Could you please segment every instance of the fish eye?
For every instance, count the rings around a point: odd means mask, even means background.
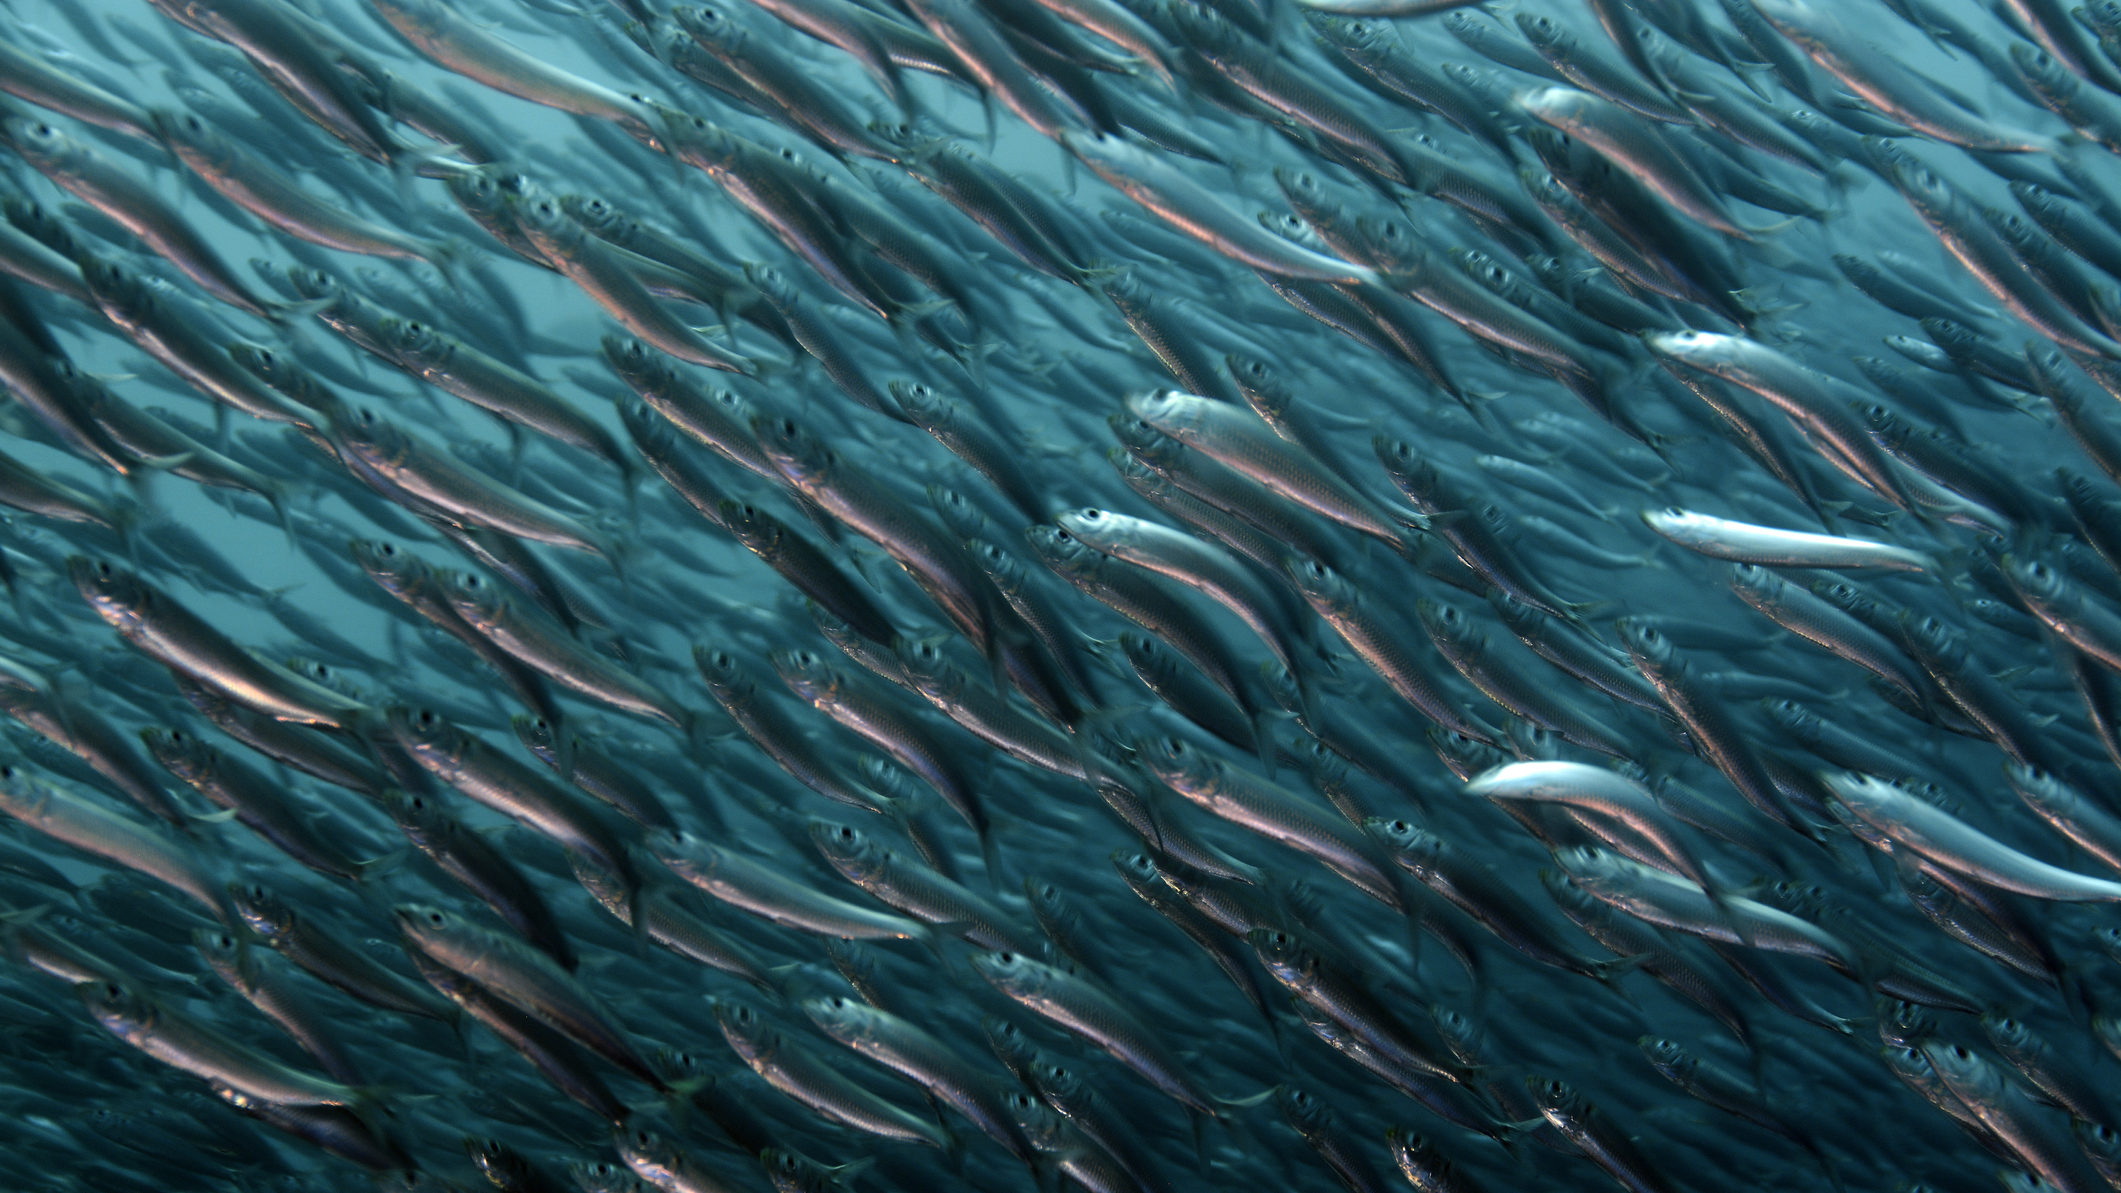
[[[430,925],[437,927],[445,925],[445,917],[439,912],[431,911],[426,914],[425,918]]]
[[[1015,963],[1016,959],[1016,955],[1006,951],[995,953],[994,960],[998,963],[1004,965],[1011,965]]]

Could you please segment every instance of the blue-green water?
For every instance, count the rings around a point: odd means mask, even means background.
[[[1837,7],[1841,80],[1738,4],[1527,5],[1337,26],[1290,3],[1134,4],[1174,80],[1041,7],[858,6],[851,54],[750,5],[714,10],[746,39],[725,63],[664,4],[434,0],[457,31],[420,49],[364,0],[15,1],[5,13],[5,161],[8,246],[6,457],[0,655],[10,666],[0,985],[0,1185],[27,1190],[387,1188],[1392,1188],[2095,1188],[2115,1174],[2115,659],[2114,274],[2093,235],[2121,210],[2103,128],[2105,8],[2080,12],[2076,119],[2017,74],[2050,14],[2037,6]],[[189,113],[311,197],[412,238],[427,260],[338,252],[245,208],[126,115]],[[254,418],[177,375],[106,287],[75,289],[106,262],[142,279],[219,368],[263,347],[320,386]],[[498,388],[414,375],[285,286],[306,268],[517,371]],[[1807,565],[1795,547],[1690,549],[1642,516],[1668,510],[1895,546],[1917,569]],[[562,233],[614,210],[663,236],[538,262],[497,240],[545,198]],[[149,758],[145,729],[181,730],[257,781],[236,816]],[[191,438],[197,451],[115,450],[77,402],[98,387]],[[362,570],[387,541],[468,602],[416,612]],[[1592,105],[1618,142],[1551,138],[1540,105],[1582,85],[1657,111]],[[668,338],[747,362],[718,372],[638,348],[672,383],[613,367],[658,311]],[[1954,197],[1940,236],[1887,177],[1896,151],[1924,162]],[[198,262],[151,229],[186,227],[275,318],[211,297]],[[774,566],[733,534],[722,499],[757,509],[809,552]],[[140,578],[145,620],[96,602],[79,554]],[[1146,564],[1072,514],[1088,507],[1158,524]],[[1218,400],[1204,440],[1141,399],[1174,385]],[[1519,29],[1546,13],[1589,55],[1557,71]],[[541,715],[577,746],[555,774],[517,736]],[[1553,169],[1595,203],[1586,225],[1537,202]],[[849,1045],[870,1001],[913,1062]],[[448,62],[499,43],[571,78],[536,73]],[[2028,153],[1959,148],[1971,121],[2040,140]],[[881,880],[830,845],[841,824],[893,858]],[[1913,820],[1864,804],[1856,773],[1912,791]],[[1533,802],[1497,766],[1575,762]],[[460,833],[454,849],[400,830],[410,799]],[[1344,52],[1359,32],[1397,46],[1380,79]],[[273,901],[335,946],[260,931]],[[1600,16],[1639,32],[1648,77],[1615,47]],[[350,982],[319,948],[340,947],[389,978]],[[500,195],[497,225],[459,205],[474,179]],[[1055,1007],[1001,975],[1029,971],[1063,987]],[[73,103],[23,60],[103,91]],[[99,164],[70,171],[43,147],[71,139]],[[1738,225],[1720,233],[1685,201],[1705,193]],[[1709,376],[1738,350],[1781,371]],[[771,1029],[786,1068],[731,1037]],[[422,935],[413,907],[449,916],[449,939]],[[358,868],[304,864],[312,836]],[[871,46],[900,48],[895,75],[857,60]],[[172,609],[212,629],[171,645]],[[39,390],[62,359],[91,382]],[[300,727],[288,691],[330,708]],[[328,133],[334,96],[364,116]]]

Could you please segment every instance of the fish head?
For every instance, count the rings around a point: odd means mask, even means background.
[[[140,729],[140,738],[154,760],[184,782],[195,786],[209,780],[214,773],[217,755],[213,747],[193,733],[178,727],[151,727]]]
[[[446,809],[435,800],[423,794],[392,787],[382,791],[379,800],[392,820],[416,845],[439,845],[441,836],[453,826]]]
[[[777,649],[769,653],[769,662],[789,689],[807,702],[815,703],[834,698],[846,683],[846,676],[818,653],[805,649]]]
[[[976,566],[981,569],[1004,596],[1014,596],[1022,593],[1027,582],[1027,575],[1020,561],[998,544],[980,536],[968,536],[963,542]]]
[[[1774,600],[1786,583],[1770,570],[1757,564],[1745,563],[1732,564],[1729,574],[1731,587],[1742,598],[1750,603],[1761,604]],[[1646,520],[1651,516],[1646,512],[1644,516]]]
[[[999,989],[1020,996],[1032,995],[1044,986],[1051,974],[1043,965],[1021,954],[1005,950],[973,953],[969,960],[974,970]]]
[[[1172,3],[1164,6],[1162,11],[1176,27],[1181,39],[1194,49],[1204,54],[1230,51],[1240,46],[1245,36],[1225,18],[1208,6],[1188,3]]]
[[[668,15],[689,35],[706,44],[717,44],[733,49],[744,32],[727,12],[713,5],[680,5],[672,8]]]
[[[1280,981],[1287,985],[1297,985],[1308,982],[1320,963],[1317,954],[1299,937],[1282,929],[1270,927],[1254,927],[1246,933],[1247,942],[1254,950],[1262,965]]]
[[[511,717],[511,728],[523,745],[534,754],[544,758],[553,754],[558,750],[557,731],[550,721],[543,717],[531,714],[518,714]]]
[[[1032,1085],[1043,1099],[1057,1107],[1064,1106],[1081,1093],[1084,1089],[1082,1072],[1063,1061],[1041,1056],[1031,1062],[1029,1069]]]
[[[216,971],[233,984],[247,983],[248,951],[244,942],[232,933],[220,928],[198,928],[191,933],[194,946]]]
[[[1571,845],[1554,850],[1555,859],[1569,876],[1580,883],[1598,882],[1624,876],[1633,867],[1620,855],[1596,845]]]
[[[476,572],[467,569],[443,568],[433,573],[450,603],[460,617],[474,626],[492,626],[500,623],[508,616],[510,602],[503,588]]]
[[[1663,671],[1676,664],[1677,658],[1669,639],[1653,625],[1639,619],[1623,618],[1615,626],[1623,645],[1639,668],[1649,671]]]
[[[963,490],[941,484],[931,484],[925,487],[926,496],[952,533],[961,540],[982,538],[989,534],[992,528],[989,518]]]
[[[1374,839],[1391,851],[1398,864],[1425,882],[1435,873],[1435,868],[1444,851],[1444,843],[1441,838],[1408,820],[1372,817],[1364,825]]]
[[[2065,97],[2078,90],[2077,78],[2048,52],[2028,42],[2015,41],[2008,47],[2011,58],[2028,85],[2046,97]]]
[[[1555,85],[1523,89],[1512,96],[1512,102],[1517,109],[1553,128],[1573,133],[1593,118],[1591,114],[1599,100],[1577,88]]]
[[[1927,1008],[1902,1000],[1881,1000],[1878,1018],[1878,1029],[1881,1039],[1890,1044],[1912,1047],[1935,1035],[1938,1029],[1937,1021]]]
[[[1526,1075],[1526,1085],[1541,1113],[1552,1125],[1565,1132],[1582,1120],[1589,1110],[1588,1104],[1574,1088],[1558,1079],[1536,1075]]]
[[[675,380],[675,373],[666,357],[634,338],[615,334],[607,334],[601,338],[601,350],[606,360],[628,385],[642,392],[652,394],[666,391]]]
[[[536,1175],[529,1160],[498,1139],[491,1137],[466,1137],[463,1141],[464,1150],[476,1169],[498,1188],[530,1187],[535,1183]]]
[[[509,200],[519,176],[493,163],[471,169],[448,172],[442,180],[453,199],[475,217],[505,217],[509,207]]]
[[[292,906],[272,893],[259,882],[237,882],[228,884],[229,897],[239,917],[251,931],[270,942],[281,940],[296,928],[297,916]]]
[[[174,108],[156,107],[149,110],[150,123],[160,140],[187,159],[218,164],[228,160],[232,152],[231,144],[210,124],[194,112]]]
[[[1429,1008],[1431,1017],[1455,1058],[1463,1065],[1478,1066],[1478,1056],[1483,1050],[1485,1035],[1483,1026],[1469,1015],[1455,1008],[1433,1003]]]
[[[1050,880],[1026,874],[1022,884],[1028,903],[1033,910],[1034,916],[1044,922],[1072,920],[1076,917],[1067,895],[1061,885]]]
[[[2023,1056],[2040,1051],[2041,1042],[2024,1022],[1993,1008],[1981,1015],[1981,1024],[1990,1041],[2007,1056]]]
[[[981,1022],[991,1050],[1007,1067],[1028,1069],[1038,1052],[1019,1026],[1008,1020],[989,1014],[982,1016]]]
[[[311,380],[292,357],[269,346],[245,341],[238,341],[228,347],[229,354],[244,369],[273,388],[292,394],[299,393]]]
[[[1678,1041],[1665,1037],[1646,1034],[1639,1037],[1637,1043],[1650,1063],[1661,1072],[1675,1078],[1694,1065],[1694,1060]]]
[[[1275,366],[1264,358],[1243,353],[1230,353],[1224,357],[1225,367],[1247,402],[1262,415],[1279,413],[1293,407],[1294,396]]]
[[[1004,1094],[1002,1100],[1004,1109],[1022,1132],[1025,1140],[1034,1149],[1041,1152],[1062,1151],[1066,1149],[1064,1119],[1047,1104],[1027,1091],[1015,1089]]]
[[[462,936],[467,926],[466,922],[453,912],[433,904],[406,902],[392,906],[392,919],[402,935],[421,950],[430,952],[437,946]]]
[[[746,262],[743,267],[743,273],[747,281],[775,308],[785,308],[797,302],[798,295],[793,283],[785,273],[771,264],[763,262]]]
[[[69,576],[82,596],[109,624],[123,632],[135,627],[152,614],[156,602],[155,593],[138,576],[107,561],[77,555],[67,558]]]
[[[1174,735],[1165,734],[1144,737],[1134,743],[1137,760],[1160,781],[1175,788],[1182,785],[1190,791],[1205,791],[1214,787],[1220,768],[1218,760],[1203,754],[1185,739]]]
[[[86,147],[56,125],[28,116],[8,116],[0,120],[0,139],[5,141],[40,170],[65,172],[81,157],[88,152]]]
[[[468,747],[469,737],[435,710],[422,706],[392,705],[385,709],[385,724],[401,746],[418,757],[453,765]]]
[[[1187,433],[1197,429],[1206,413],[1201,405],[1212,400],[1172,389],[1158,389],[1128,394],[1124,400],[1125,411],[1160,431],[1183,440]]]
[[[762,452],[787,481],[801,490],[829,483],[838,463],[837,454],[821,440],[809,433],[792,416],[760,413],[753,417],[752,429]]]
[[[1517,279],[1497,258],[1481,250],[1460,248],[1452,250],[1452,254],[1466,274],[1490,290],[1499,294],[1508,294],[1517,288]]]
[[[924,430],[934,433],[936,427],[950,425],[955,419],[957,404],[925,383],[916,380],[900,378],[887,381],[886,388],[903,412]]]
[[[431,574],[424,560],[389,540],[375,539],[354,539],[349,542],[349,550],[360,567],[377,583],[395,596],[404,597],[418,584],[430,580]]]
[[[843,822],[813,819],[807,828],[813,843],[834,867],[851,881],[859,882],[877,875],[887,868],[893,859],[892,851],[880,841],[859,829]]]
[[[1894,142],[1878,136],[1867,136],[1862,139],[1862,147],[1876,170],[1885,177],[1924,218],[1933,222],[1945,222],[1959,205],[1959,193],[1946,179]]]
[[[2005,1080],[2000,1067],[1978,1053],[1962,1045],[1935,1038],[1923,1041],[1917,1047],[1939,1079],[1962,1101],[1972,1105],[1980,1104],[1995,1105],[2004,1095]]]
[[[1573,918],[1587,914],[1593,915],[1602,914],[1603,904],[1582,887],[1569,872],[1552,867],[1539,867],[1538,879],[1555,903]]]
[[[327,435],[334,450],[343,455],[352,455],[372,468],[387,472],[405,461],[413,451],[415,442],[410,433],[386,419],[372,406],[347,406],[338,417],[329,420]]]
[[[702,117],[672,109],[665,113],[665,125],[677,141],[675,147],[686,158],[709,169],[725,168],[745,151],[746,143],[729,130]]]
[[[750,1002],[732,995],[716,995],[709,1000],[718,1025],[734,1051],[748,1063],[764,1061],[772,1056],[778,1045],[778,1037]]]
[[[541,188],[527,188],[508,197],[508,208],[522,232],[547,256],[571,255],[578,250],[587,234],[581,225],[568,213],[559,197]]]
[[[615,1149],[628,1168],[645,1180],[659,1188],[679,1188],[684,1177],[685,1158],[678,1147],[635,1118],[613,1128],[613,1140]]]
[[[1059,574],[1078,577],[1093,575],[1099,567],[1103,556],[1061,528],[1050,524],[1036,524],[1026,528],[1025,536],[1034,553],[1050,568]]]
[[[1933,663],[1956,670],[1967,659],[1964,633],[1951,623],[1932,615],[1915,616],[1910,612],[1902,613],[1902,624],[1908,642],[1927,665]]]
[[[571,193],[560,197],[563,208],[577,223],[603,237],[622,234],[633,226],[633,221],[610,202],[598,196]]]
[[[893,151],[892,160],[899,164],[918,168],[925,159],[937,152],[945,151],[948,144],[910,120],[875,119],[866,122],[865,128],[883,145]]]
[[[747,697],[755,690],[752,678],[740,659],[732,652],[699,644],[693,649],[695,664],[703,679],[719,699]]]
[[[845,1172],[867,1166],[868,1161],[858,1161],[845,1165],[829,1166],[789,1150],[769,1147],[761,1149],[758,1159],[777,1193],[825,1193],[846,1187]]]
[[[1740,337],[1696,329],[1654,330],[1642,333],[1641,338],[1646,347],[1660,357],[1681,362],[1704,371],[1714,372],[1720,362],[1728,358]]]
[[[2015,591],[2034,609],[2054,609],[2062,605],[2067,597],[2064,578],[2058,569],[2043,561],[2025,558],[2012,553],[2005,553],[2000,561],[2005,577]]]
[[[1441,477],[1433,462],[1426,458],[1407,440],[1384,434],[1372,437],[1372,450],[1394,481],[1416,505],[1427,513],[1445,503]]]
[[[379,337],[393,352],[417,359],[427,357],[443,352],[449,346],[443,332],[419,320],[387,315],[378,320]]]
[[[800,1005],[802,1010],[820,1029],[840,1043],[851,1047],[875,1034],[881,1023],[881,1012],[858,1000],[841,995],[827,995],[804,999]]]
[[[1471,620],[1456,606],[1419,597],[1416,602],[1416,611],[1419,619],[1440,644],[1470,645],[1478,632]]]
[[[910,638],[902,636],[899,640],[896,653],[899,663],[907,675],[923,693],[948,698],[962,696],[966,686],[966,677],[942,649],[942,639],[935,637]]]
[[[1331,1132],[1337,1117],[1329,1106],[1309,1091],[1284,1083],[1274,1087],[1273,1093],[1277,1105],[1289,1125],[1307,1139],[1323,1137]]]
[[[1330,217],[1337,214],[1339,208],[1320,177],[1312,172],[1285,166],[1276,166],[1274,170],[1274,177],[1286,201],[1297,214],[1314,224],[1332,222]]]
[[[1292,212],[1279,212],[1268,209],[1263,209],[1256,213],[1256,219],[1265,230],[1274,235],[1316,250],[1323,250],[1322,239],[1310,222],[1300,214]]]
[[[1389,277],[1407,278],[1419,275],[1429,258],[1429,249],[1405,220],[1395,217],[1364,215],[1355,220],[1355,237],[1362,249],[1357,255]]]
[[[96,981],[80,983],[75,990],[91,1017],[107,1030],[123,1038],[133,1039],[153,1029],[159,1018],[158,1008],[148,995],[122,982],[112,981]]]
[[[624,1167],[604,1161],[577,1161],[569,1161],[565,1166],[570,1180],[581,1193],[638,1193],[642,1186],[641,1179]]]
[[[1317,610],[1347,610],[1357,602],[1357,590],[1351,581],[1322,561],[1291,556],[1284,560],[1284,569],[1301,596]]]
[[[1139,892],[1159,882],[1161,877],[1159,868],[1154,858],[1143,850],[1121,847],[1113,851],[1109,856],[1113,865],[1130,887]]]
[[[1178,465],[1186,450],[1183,443],[1162,431],[1143,418],[1121,411],[1109,416],[1107,421],[1120,445],[1128,454],[1158,472],[1167,474]]]
[[[2096,1123],[2081,1119],[2073,1119],[2072,1128],[2074,1135],[2087,1154],[2102,1168],[2110,1171],[2121,1167],[2121,1131],[2101,1123]]]

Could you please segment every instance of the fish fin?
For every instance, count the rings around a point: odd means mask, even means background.
[[[1641,967],[1653,958],[1652,953],[1642,953],[1591,963],[1592,976],[1610,986],[1617,986],[1619,979]]]

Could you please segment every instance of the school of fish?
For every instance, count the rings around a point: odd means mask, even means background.
[[[2121,101],[2121,0],[1516,0],[3,0],[0,43],[0,969],[0,1187],[32,1193],[361,1189],[555,1191],[1193,1190],[2121,1190]]]

